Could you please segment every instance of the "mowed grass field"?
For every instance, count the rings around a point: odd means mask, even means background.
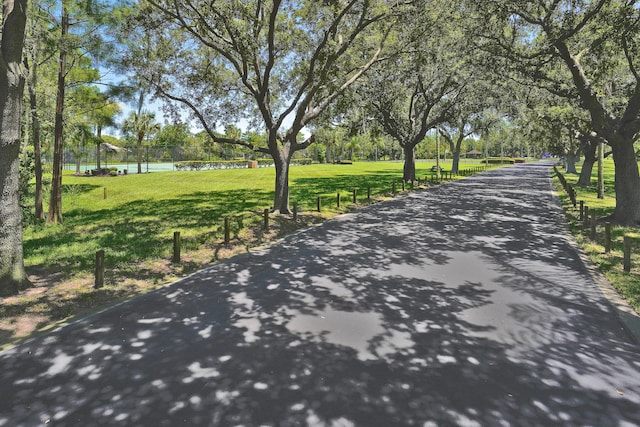
[[[612,249],[610,253],[605,253],[604,241],[605,237],[604,224],[599,223],[595,240],[590,239],[590,228],[585,228],[583,222],[579,221],[579,209],[573,208],[566,193],[559,186],[559,190],[571,230],[583,249],[622,296],[640,313],[640,234],[638,228],[616,226],[612,226]],[[616,204],[615,193],[615,171],[612,159],[608,158],[604,163],[605,199],[597,199],[597,164],[593,167],[590,187],[574,187],[577,193],[577,201],[582,200],[591,212],[596,212],[597,218],[602,218],[613,213]],[[630,272],[623,271],[623,239],[625,235],[633,236],[632,267]],[[578,181],[578,175],[566,175],[567,181],[573,185]]]
[[[25,231],[24,240],[25,262],[27,266],[55,266],[70,272],[90,268],[96,251],[104,248],[107,252],[108,264],[137,261],[154,257],[165,257],[169,254],[173,232],[180,231],[187,245],[196,246],[222,236],[223,217],[231,217],[233,226],[237,228],[238,218],[249,218],[272,206],[275,173],[273,168],[169,172],[111,177],[80,177],[65,175],[63,181],[63,224],[56,226],[31,226]],[[316,165],[292,167],[290,173],[290,200],[297,203],[301,211],[316,210],[317,197],[322,197],[323,210],[328,213],[338,212],[335,200],[338,192],[342,192],[341,207],[346,209],[351,202],[353,189],[357,189],[359,201],[366,198],[367,187],[371,188],[372,197],[391,193],[393,180],[398,181],[402,178],[402,162],[360,162],[352,165]],[[419,162],[417,172],[423,179],[432,164]]]
[[[25,266],[34,286],[16,297],[4,298],[0,304],[0,348],[20,340],[41,329],[169,283],[216,261],[267,243],[299,228],[308,226],[345,211],[392,196],[392,182],[400,194],[403,163],[399,162],[357,162],[351,165],[315,165],[292,167],[290,171],[290,201],[298,205],[300,214],[295,224],[290,215],[271,215],[269,230],[263,230],[263,210],[272,207],[275,175],[274,168],[168,172],[110,177],[75,177],[70,172],[63,177],[63,224],[52,226],[38,224],[27,227],[24,234]],[[94,290],[95,255],[98,250],[105,250],[105,286]],[[181,232],[181,263],[172,263],[174,231]],[[431,175],[432,162],[417,162],[417,175],[421,179]],[[223,226],[225,217],[230,217],[231,243],[225,246]],[[462,162],[461,169],[478,168],[479,162]],[[317,197],[321,197],[322,213],[316,213]],[[341,207],[336,206],[337,193],[341,193]],[[352,201],[354,188],[357,192],[357,204]],[[441,166],[449,171],[451,164],[445,162]],[[368,187],[373,201],[366,200]]]

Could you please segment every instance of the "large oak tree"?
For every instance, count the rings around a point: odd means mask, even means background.
[[[633,145],[640,134],[640,6],[639,1],[625,0],[541,0],[534,1],[502,0],[484,2],[477,12],[481,18],[476,37],[479,47],[493,54],[494,68],[518,72],[552,93],[572,99],[578,97],[582,108],[589,112],[592,131],[611,146],[615,167],[616,208],[610,220],[621,224],[634,225],[640,224],[640,176]],[[469,6],[477,6],[476,2],[469,2]],[[558,63],[563,68],[558,72]]]
[[[274,211],[289,212],[289,166],[293,154],[310,146],[314,140],[313,135],[303,141],[298,140],[302,130],[322,113],[350,86],[381,58],[385,36],[385,28],[391,24],[389,9],[399,3],[380,0],[357,0],[322,2],[311,0],[254,0],[246,1],[222,0],[207,2],[191,0],[141,0],[138,5],[140,13],[132,21],[145,27],[144,31],[131,29],[128,34],[142,34],[153,46],[153,51],[143,55],[133,50],[127,59],[141,77],[147,79],[162,97],[187,108],[214,141],[240,145],[271,155],[275,163],[275,178]],[[255,129],[267,131],[266,145],[257,146],[246,140],[219,137],[214,130],[223,122],[236,122],[246,119]]]
[[[460,29],[460,17],[457,13],[456,2],[447,4],[433,1],[421,1],[404,7],[403,25],[393,31],[393,56],[377,65],[359,84],[357,90],[361,107],[368,109],[383,130],[399,144],[404,153],[404,165],[403,180],[410,181],[416,180],[415,161],[415,149],[431,129],[450,120],[455,105],[463,100],[465,87],[470,83],[468,67],[463,49],[464,35]]]

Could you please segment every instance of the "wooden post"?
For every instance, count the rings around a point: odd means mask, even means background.
[[[591,214],[590,223],[591,228],[590,232],[590,236],[591,240],[595,241],[596,239],[596,233],[597,221],[596,212],[592,210]]]
[[[339,191],[337,194],[337,200],[336,198],[337,203],[337,207],[340,208],[340,201],[341,197]]]
[[[395,181],[393,181],[392,184],[392,194],[395,194],[396,190]]]
[[[624,256],[623,267],[625,272],[630,272],[631,268],[631,237],[629,236],[624,236],[624,242],[623,240],[624,248]]]
[[[180,263],[181,259],[181,239],[180,232],[176,231],[175,230],[173,237],[173,263]]]
[[[371,199],[371,187],[368,187],[367,190],[367,200],[370,201]]]
[[[610,253],[611,249],[612,225],[611,223],[606,223],[605,226],[605,253]]]
[[[104,284],[105,260],[105,254],[104,250],[100,250],[96,252],[95,273],[95,279],[94,288],[96,289],[101,288]]]
[[[107,189],[105,186],[103,190],[104,195],[103,197],[106,201],[107,197]]]
[[[293,205],[293,221],[296,222],[297,222],[298,212],[298,207],[297,202],[294,202]]]
[[[579,202],[580,206],[579,220],[582,221],[583,221],[584,217],[584,201],[580,200],[582,201]]]
[[[403,178],[402,183],[402,192],[405,192],[405,182]]]
[[[410,190],[413,191],[414,189],[414,183],[413,179],[410,183]]]
[[[353,189],[353,196],[352,200],[354,204],[357,203],[357,189]]]
[[[318,196],[317,199],[317,212],[321,212],[321,197]]]
[[[267,207],[263,212],[263,227],[265,231],[269,229],[269,210]]]
[[[224,220],[224,243],[225,245],[229,245],[230,241],[230,218],[226,217]]]

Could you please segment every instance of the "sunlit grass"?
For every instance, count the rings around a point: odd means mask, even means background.
[[[225,216],[244,219],[231,221],[237,235],[241,227],[261,220],[259,213],[272,206],[274,175],[273,168],[250,169],[241,169],[189,172],[168,172],[112,177],[79,177],[68,174],[64,176],[63,214],[64,224],[56,226],[33,225],[24,230],[25,262],[27,267],[41,265],[61,268],[70,273],[91,268],[95,251],[106,248],[110,264],[168,256],[174,231],[180,231],[186,244],[194,246],[211,244],[222,236],[222,224]],[[331,214],[348,209],[352,202],[352,191],[356,189],[359,202],[363,201],[370,187],[372,198],[390,194],[395,180],[397,192],[401,190],[402,162],[357,162],[352,165],[317,165],[292,167],[290,173],[290,199],[303,211],[315,210],[319,196],[324,211]],[[430,174],[431,162],[417,162],[417,175],[423,179]],[[336,194],[341,193],[341,209],[336,208]],[[478,166],[476,164],[463,164],[461,168]]]

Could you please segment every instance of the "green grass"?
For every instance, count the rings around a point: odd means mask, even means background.
[[[591,229],[583,227],[583,222],[579,221],[579,209],[574,209],[566,194],[558,184],[559,192],[571,230],[584,251],[623,297],[640,313],[640,236],[638,228],[616,226],[612,226],[612,249],[611,253],[605,253],[604,242],[604,226],[600,223],[597,228],[596,240],[592,241],[589,236]],[[611,214],[615,208],[614,166],[612,159],[606,159],[604,163],[605,198],[597,199],[597,169],[595,165],[592,172],[592,186],[586,187],[574,187],[577,192],[577,201],[582,200],[591,212],[596,212],[597,217],[601,218]],[[632,252],[632,268],[630,272],[625,272],[622,267],[623,261],[623,238],[626,234],[634,237],[634,248]],[[567,181],[573,185],[578,181],[578,175],[566,175]]]
[[[222,225],[224,216],[233,216],[232,229],[237,235],[240,226],[261,220],[256,214],[272,205],[274,178],[274,168],[187,172],[169,172],[111,177],[80,177],[65,175],[63,179],[63,224],[56,226],[35,225],[26,228],[24,238],[25,266],[54,266],[69,274],[91,270],[95,252],[101,248],[107,251],[107,266],[150,259],[170,257],[172,233],[180,230],[185,245],[190,249],[209,244],[222,237]],[[390,193],[393,180],[398,181],[402,178],[402,162],[357,162],[352,165],[319,165],[292,167],[290,173],[290,201],[297,202],[301,211],[315,210],[317,197],[322,197],[323,211],[338,212],[335,206],[336,193],[341,192],[343,209],[351,204],[352,192],[355,188],[361,201],[366,197],[367,186],[371,188],[372,197]],[[417,162],[417,175],[423,178],[429,175],[432,163]],[[462,164],[462,168],[477,166],[474,164]]]

